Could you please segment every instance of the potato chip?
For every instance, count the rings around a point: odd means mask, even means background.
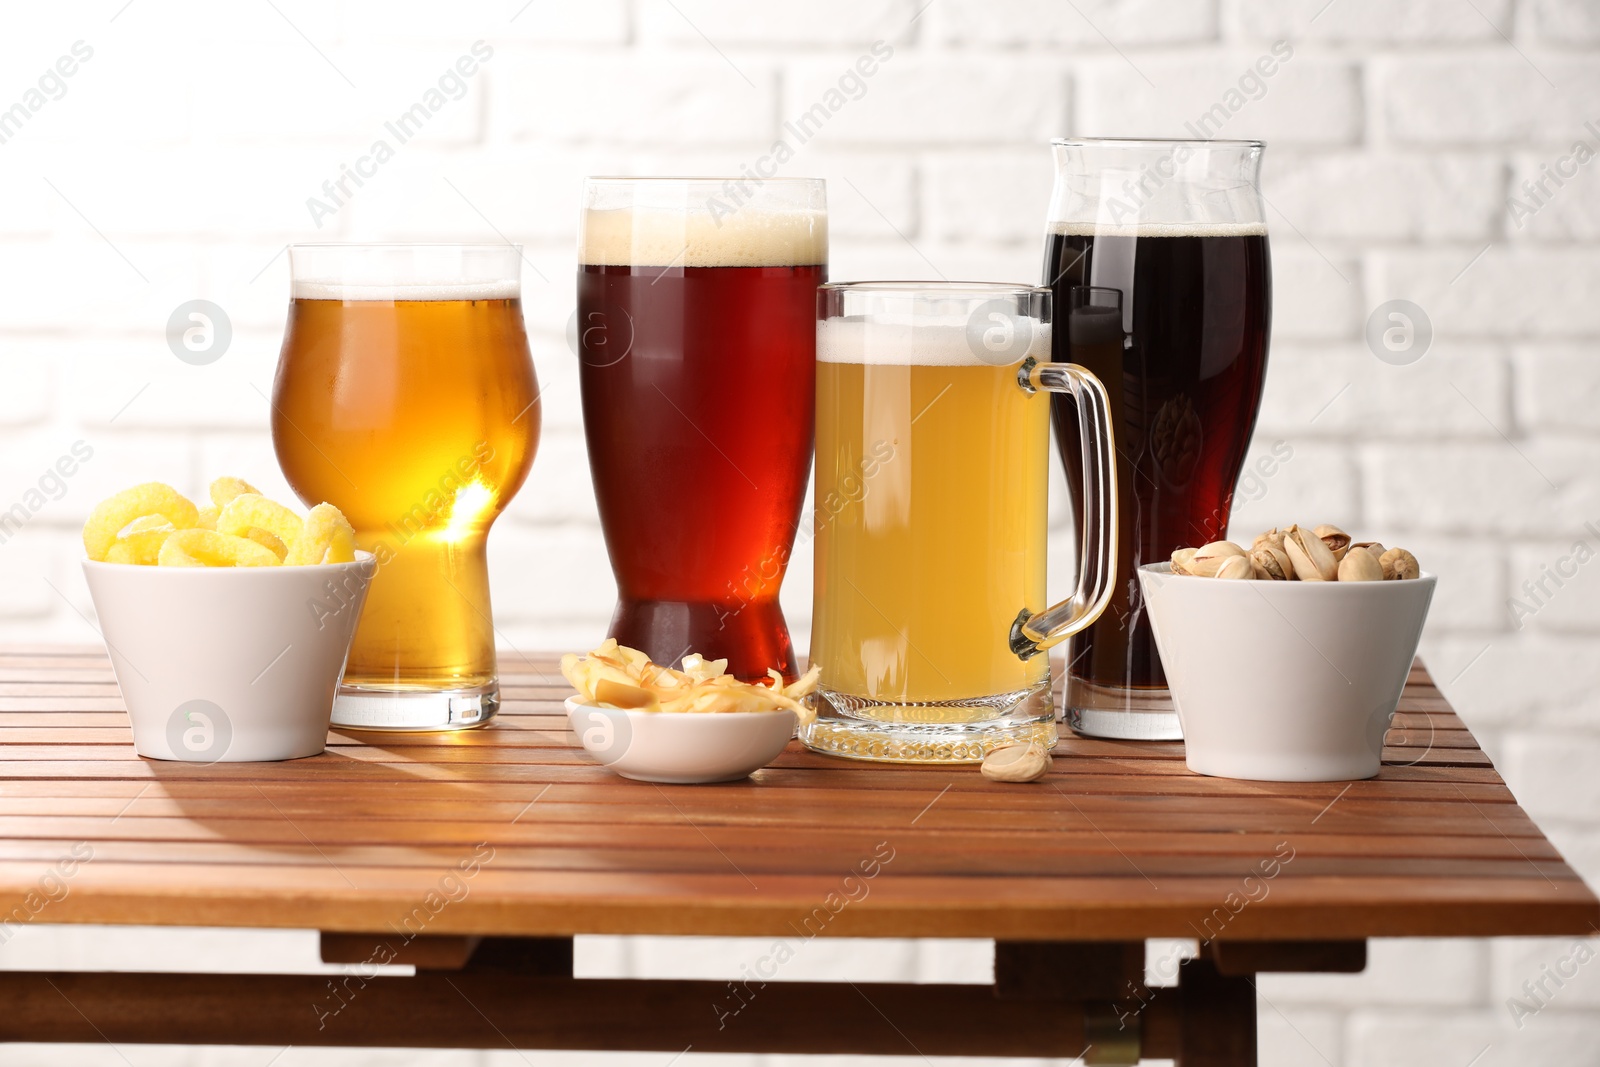
[[[142,484],[123,491],[103,501],[94,508],[83,530],[83,539],[88,559],[103,562],[121,532],[134,521],[149,516],[160,515],[178,531],[194,527],[199,511],[192,502],[164,483],[152,482]]]
[[[586,701],[606,706],[644,711],[673,713],[769,711],[784,707],[795,712],[804,723],[815,714],[804,701],[816,688],[820,669],[814,666],[793,684],[785,686],[779,671],[769,670],[766,684],[747,684],[726,673],[727,659],[706,660],[697,653],[684,656],[681,671],[652,663],[644,653],[609,640],[583,657],[568,653],[561,661],[561,672]]]
[[[185,529],[170,533],[160,550],[158,563],[162,566],[215,567],[237,567],[278,566],[279,560],[271,550],[248,539],[205,530]]]
[[[105,562],[150,566],[157,564],[160,548],[170,534],[174,532],[173,525],[157,514],[139,518],[130,523],[107,553]]]
[[[216,530],[220,509],[215,505],[207,505],[198,509],[198,515],[194,528],[210,530]]]
[[[339,509],[326,502],[311,508],[298,535],[290,545],[285,565],[309,565],[350,562],[354,560],[354,530]]]

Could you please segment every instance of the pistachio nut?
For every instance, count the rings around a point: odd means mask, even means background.
[[[1252,550],[1249,557],[1253,567],[1255,578],[1263,580],[1292,580],[1295,576],[1294,565],[1280,543],[1269,543],[1260,544]]]
[[[1338,564],[1327,544],[1313,532],[1296,525],[1285,530],[1284,548],[1292,563],[1297,577],[1303,581],[1336,581]]]
[[[1214,576],[1219,579],[1229,579],[1234,580],[1254,578],[1254,568],[1249,556],[1227,556],[1217,569]]]
[[[1202,577],[1214,577],[1219,567],[1230,557],[1243,557],[1247,554],[1239,545],[1226,541],[1215,541],[1203,546],[1197,550],[1187,565],[1190,574]]]
[[[1191,574],[1190,565],[1197,552],[1196,548],[1181,548],[1173,552],[1171,559],[1171,570],[1173,574],[1187,575]]]
[[[1380,556],[1380,564],[1384,580],[1401,580],[1418,578],[1420,574],[1419,564],[1415,556],[1407,550],[1398,547],[1389,549]]]
[[[994,781],[1007,782],[1031,782],[1041,777],[1049,771],[1052,761],[1050,754],[1038,743],[1017,743],[994,748],[986,755],[981,764],[981,772],[984,777]]]
[[[1342,560],[1352,541],[1351,535],[1336,526],[1329,524],[1322,524],[1315,527],[1313,531],[1325,544],[1331,551],[1336,561]]]
[[[1342,582],[1357,581],[1381,581],[1384,577],[1383,570],[1377,557],[1364,547],[1353,545],[1347,551],[1339,564],[1337,575],[1338,580]]]
[[[1277,528],[1273,528],[1256,535],[1252,543],[1252,550],[1269,544],[1281,547],[1284,535],[1283,531]]]

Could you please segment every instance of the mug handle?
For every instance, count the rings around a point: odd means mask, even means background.
[[[1115,444],[1107,391],[1094,374],[1075,364],[1051,362],[1041,364],[1029,356],[1018,369],[1018,384],[1027,393],[1045,392],[1071,394],[1079,409],[1083,455],[1083,498],[1079,505],[1082,534],[1078,583],[1072,597],[1031,616],[1025,609],[1012,625],[1009,648],[1024,660],[1057,644],[1095,622],[1109,603],[1115,579],[1118,536],[1118,506]]]

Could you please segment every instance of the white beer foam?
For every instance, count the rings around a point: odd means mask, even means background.
[[[821,265],[827,262],[827,220],[825,211],[801,209],[764,209],[748,205],[716,218],[701,210],[682,211],[648,208],[590,209],[584,213],[579,258],[583,265],[718,267]]]
[[[1267,228],[1264,222],[1144,222],[1126,225],[1076,222],[1051,222],[1046,224],[1050,233],[1072,236],[1165,237],[1210,237],[1267,236]]]
[[[296,279],[291,286],[292,298],[311,300],[334,300],[348,302],[455,301],[513,299],[519,296],[519,284],[515,281],[503,281],[422,285],[368,284],[322,280]]]
[[[817,356],[818,362],[859,364],[873,366],[1014,366],[1030,356],[1040,363],[1050,361],[1051,326],[1032,319],[1018,319],[1016,329],[1027,331],[1019,338],[988,333],[989,346],[982,328],[969,329],[965,321],[905,322],[835,318],[818,323]]]

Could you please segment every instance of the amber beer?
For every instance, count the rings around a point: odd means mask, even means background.
[[[279,461],[294,491],[307,503],[327,500],[342,509],[356,529],[358,547],[374,554],[377,566],[336,703],[335,723],[376,728],[447,728],[480,724],[498,707],[496,658],[485,551],[488,528],[528,476],[539,434],[540,410],[518,293],[519,261],[515,249],[382,249],[352,263],[326,248],[296,248],[294,292],[273,395],[272,433]]]

